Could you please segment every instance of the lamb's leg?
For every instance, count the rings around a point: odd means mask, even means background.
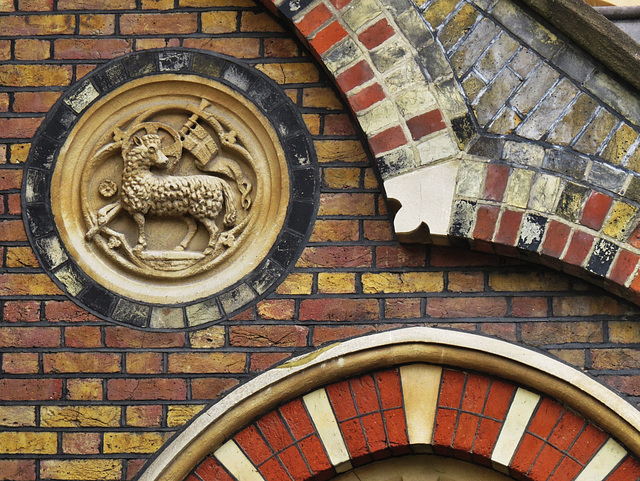
[[[173,250],[178,251],[184,251],[187,247],[195,235],[197,230],[197,224],[195,220],[191,217],[186,216],[188,217],[184,217],[185,222],[187,223],[188,231],[186,235],[178,246]]]
[[[145,216],[141,213],[138,212],[133,214],[133,217],[138,226],[139,231],[139,235],[137,243],[133,251],[140,252],[145,248],[146,248],[147,244],[146,236],[144,231],[145,221]]]
[[[204,254],[206,255],[212,252],[216,244],[217,239],[219,230],[213,219],[206,218],[202,218],[198,220],[200,220],[204,225],[207,229],[209,233],[209,240],[208,247],[204,250]]]

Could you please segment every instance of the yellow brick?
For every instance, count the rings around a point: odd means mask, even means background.
[[[115,427],[119,426],[121,408],[112,406],[45,406],[41,408],[41,426],[46,427]]]
[[[362,145],[359,141],[315,141],[314,143],[318,157],[319,162],[367,162],[367,157]]]
[[[15,56],[16,60],[42,60],[50,58],[50,42],[45,40],[27,39],[17,39],[15,43]]]
[[[20,144],[15,144],[11,145],[10,153],[11,152],[10,162],[15,164],[16,163],[22,163],[26,162],[29,152],[31,144],[27,143],[22,143]]]
[[[120,432],[116,433],[104,433],[104,453],[153,453],[159,449],[167,438],[170,437],[171,433],[145,433]]]
[[[201,404],[196,405],[180,405],[168,406],[167,425],[170,427],[174,427],[181,426],[185,424],[202,410],[207,405]]]
[[[193,348],[213,348],[222,347],[225,342],[225,327],[215,326],[209,328],[189,333],[190,343]]]
[[[0,406],[0,426],[14,427],[29,426],[36,426],[36,415],[34,406]]]
[[[494,291],[546,291],[565,290],[569,288],[569,280],[551,272],[533,272],[529,273],[513,272],[511,273],[508,272],[504,273],[494,273],[490,274],[489,285]]]
[[[310,295],[312,290],[313,278],[313,274],[303,274],[298,273],[294,274],[290,274],[276,290],[277,294],[294,295]]]
[[[631,223],[639,210],[635,207],[623,202],[617,202],[603,231],[605,235],[610,236],[618,240],[623,240],[626,236]]]
[[[235,32],[237,25],[237,18],[238,12],[234,11],[216,11],[212,12],[202,12],[202,27],[203,33],[217,34]]]
[[[309,130],[312,135],[319,135],[320,131],[320,116],[317,114],[303,114],[303,119]]]
[[[36,64],[30,65],[15,65],[0,65],[0,84],[10,87],[15,86],[19,87],[36,86],[48,86],[69,85],[72,78],[72,71],[70,66],[47,65]]]
[[[328,169],[324,169],[324,182],[327,187],[336,189],[353,188],[359,187],[360,183],[360,177],[361,169],[357,168],[330,168]]]
[[[409,272],[400,274],[390,273],[373,274],[367,273],[363,274],[362,279],[363,289],[364,293],[400,293],[423,292],[439,292],[443,290],[444,285],[443,274],[440,272]]]
[[[102,381],[98,379],[71,379],[67,381],[68,399],[73,400],[103,400]]]
[[[640,342],[640,325],[635,321],[611,321],[608,323],[609,331],[609,341],[617,343],[627,343],[634,344]]]
[[[315,65],[310,63],[270,63],[268,64],[257,64],[256,68],[264,73],[280,84],[307,83],[317,82],[319,79],[319,72]]]
[[[303,107],[312,108],[321,108],[333,110],[337,110],[342,109],[343,105],[339,98],[335,94],[331,88],[317,88],[305,88],[303,92]]]
[[[41,460],[41,476],[43,479],[84,481],[97,480],[118,480],[122,479],[122,460],[95,459],[89,460]]]
[[[5,454],[55,454],[57,451],[57,433],[27,432],[0,432],[0,453]]]
[[[355,293],[355,274],[351,273],[320,273],[318,276],[318,292],[331,294],[350,293]]]

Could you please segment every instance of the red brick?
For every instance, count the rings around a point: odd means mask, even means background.
[[[65,327],[65,347],[84,348],[101,347],[102,346],[101,337],[101,331],[100,327],[84,326]]]
[[[495,266],[500,264],[500,258],[496,256],[480,253],[473,251],[447,247],[431,246],[430,251],[430,265],[437,267],[453,267],[490,266]]]
[[[41,348],[50,347],[59,347],[61,340],[61,331],[59,328],[45,327],[3,327],[0,331],[0,347],[6,348],[11,347]]]
[[[333,216],[343,216],[347,215],[356,216],[368,216],[375,215],[375,195],[367,193],[328,193],[321,194],[318,215]]]
[[[8,212],[10,214],[21,214],[21,196],[17,193],[13,194],[7,194],[7,198]]]
[[[465,375],[461,372],[449,370],[444,370],[442,377],[442,382],[439,396],[438,405],[444,407],[449,407],[457,409],[460,408],[465,379]]]
[[[565,412],[549,438],[549,443],[558,449],[563,451],[568,449],[573,443],[577,436],[585,425],[585,421],[581,418],[569,411],[565,411]]]
[[[201,379],[194,379],[191,381],[192,397],[194,399],[200,399],[207,400],[214,399],[239,384],[238,379],[228,378],[203,378]]]
[[[581,216],[580,223],[597,231],[600,230],[613,201],[612,198],[604,194],[594,191],[590,195],[586,203]]]
[[[56,101],[60,98],[61,92],[14,92],[13,109],[14,112],[48,112]]]
[[[105,343],[107,347],[124,348],[160,348],[183,347],[185,342],[185,334],[177,332],[153,332],[143,331],[122,327],[107,327],[105,330]]]
[[[2,32],[3,36],[18,37],[22,37],[36,35],[58,35],[73,34],[75,29],[75,19],[73,15],[10,15],[2,17]]]
[[[2,220],[0,223],[0,241],[8,241],[10,242],[23,241],[27,240],[26,233],[24,227],[24,225],[21,220]]]
[[[309,329],[299,326],[254,325],[256,326],[239,326],[231,327],[229,333],[229,338],[231,346],[250,347],[259,347],[274,346],[283,347],[306,346],[306,340]]]
[[[19,117],[15,118],[0,118],[0,138],[31,138],[33,136],[43,120],[42,118]]]
[[[384,300],[385,305],[384,310],[384,315],[385,319],[392,319],[396,318],[405,319],[417,318],[421,316],[421,299],[411,298],[390,299],[388,298]]]
[[[631,457],[627,457],[606,479],[606,481],[635,481],[640,478],[640,463],[635,459]]]
[[[471,452],[474,442],[479,423],[480,417],[465,413],[460,413],[459,419],[456,428],[453,444],[454,453],[458,458],[465,459],[470,459],[469,453]]]
[[[88,353],[66,352],[51,354],[44,354],[43,358],[44,372],[47,373],[115,373],[121,371],[121,354],[101,353],[96,352]]]
[[[287,38],[266,38],[264,41],[264,57],[298,57],[298,45],[293,39]],[[250,39],[240,39],[243,40],[252,40]]]
[[[627,242],[633,247],[636,248],[640,248],[640,225],[638,225],[634,230],[630,236]]]
[[[369,139],[369,143],[374,154],[378,155],[396,148],[407,143],[406,137],[400,126],[396,126],[377,134]]]
[[[31,460],[0,460],[0,480],[5,481],[32,481],[36,479],[35,468],[35,462]]]
[[[589,252],[594,241],[594,237],[587,233],[576,230],[573,234],[567,251],[563,258],[564,261],[570,264],[577,265],[581,265],[585,258]]]
[[[573,480],[578,474],[582,469],[582,466],[570,458],[568,457],[564,457],[549,479],[547,481],[560,481]]]
[[[623,286],[635,269],[640,259],[640,256],[627,250],[620,250],[612,269],[608,276],[610,280],[622,285]]]
[[[109,2],[104,2],[104,0],[59,0],[58,5],[58,10],[77,10],[81,9],[92,10],[123,10],[134,9],[136,8],[136,4],[135,0],[109,0]]]
[[[257,429],[254,425],[251,425],[238,433],[234,438],[239,445],[245,452],[252,462],[257,465],[262,463],[272,456],[273,452]]]
[[[338,421],[341,421],[356,416],[357,412],[355,406],[348,381],[341,382],[332,384],[326,387],[326,391],[332,405]]]
[[[299,319],[301,320],[322,321],[338,321],[347,322],[351,321],[374,320],[379,319],[379,307],[377,299],[310,299],[301,301]]]
[[[340,10],[346,6],[352,1],[350,0],[331,0],[331,2],[334,6],[336,9]]]
[[[523,213],[509,210],[505,210],[502,214],[500,221],[500,225],[495,237],[495,242],[511,246],[516,244],[518,237],[518,233],[522,219]]]
[[[290,434],[284,425],[281,419],[276,411],[272,411],[259,419],[256,423],[258,427],[264,436],[269,446],[276,452],[284,449],[292,444],[293,440]]]
[[[484,198],[488,200],[501,201],[503,197],[508,181],[510,170],[508,166],[496,164],[488,164],[484,193]]]
[[[187,48],[192,48],[208,50],[233,56],[237,58],[252,58],[259,57],[260,53],[261,39],[257,38],[236,38],[185,38],[182,45]]]
[[[500,212],[500,208],[495,206],[480,206],[477,211],[477,217],[476,224],[473,235],[474,239],[480,239],[488,241],[492,241],[498,218]]]
[[[7,373],[14,374],[37,374],[39,370],[39,353],[21,352],[7,352],[2,355],[2,370]]]
[[[306,37],[332,17],[331,13],[325,5],[321,3],[306,14],[300,19],[295,22],[296,25],[301,34]]]
[[[452,451],[451,447],[453,442],[457,417],[457,411],[446,409],[438,409],[436,415],[435,425],[434,429],[433,440],[434,451],[438,454],[451,455]]]
[[[326,115],[324,119],[324,125],[323,134],[329,136],[333,135],[340,136],[356,135],[356,131],[349,116],[345,114],[333,114],[329,115]]]
[[[181,379],[167,379],[163,378],[141,379],[136,379],[129,378],[125,379],[109,379],[107,383],[107,399],[112,400],[182,400],[186,399],[187,389],[185,380]]]
[[[55,322],[76,322],[99,321],[96,317],[92,315],[82,308],[69,301],[48,301],[45,305],[45,316],[48,321]],[[127,329],[126,330],[134,332],[141,332]],[[133,346],[120,346],[123,347],[135,347]]]
[[[506,416],[515,389],[513,385],[507,383],[499,380],[494,379],[491,384],[486,405],[483,412],[484,415],[497,419],[503,420]]]
[[[365,83],[373,78],[374,74],[368,63],[363,60],[336,77],[336,81],[345,94],[354,88]]]
[[[381,44],[395,33],[394,28],[390,26],[385,18],[368,28],[358,36],[359,39],[367,49],[371,50]]]
[[[335,475],[330,462],[321,443],[316,435],[313,435],[301,441],[298,445],[301,450],[303,455],[314,474],[322,473],[326,473],[329,475],[329,479]]]
[[[310,472],[297,446],[292,446],[279,454],[278,456],[292,479],[310,479]]]
[[[310,43],[317,53],[321,55],[331,48],[334,45],[347,36],[346,30],[336,21],[334,21],[316,34],[313,39],[310,40]]]
[[[194,33],[198,27],[196,13],[169,13],[157,14],[125,14],[120,17],[120,30],[123,35],[129,35],[169,34],[174,35]]]
[[[280,361],[287,358],[292,354],[289,353],[252,353],[250,363],[250,371],[254,372],[257,371],[262,371],[274,365]]]
[[[132,51],[133,39],[115,39],[111,38],[97,39],[89,39],[85,38],[79,39],[59,39],[54,42],[54,58],[59,59],[109,59],[121,56]]]
[[[371,267],[373,260],[371,247],[365,246],[332,246],[330,247],[309,247],[304,250],[297,264],[297,267],[339,267],[343,268],[362,267]]]
[[[29,401],[31,402],[41,400],[58,400],[62,398],[62,379],[0,379],[0,400],[17,401]]]
[[[325,327],[319,326],[314,328],[314,337],[313,339],[314,345],[319,345],[328,342],[332,342],[338,340],[342,340],[365,334],[371,332],[378,331],[376,327],[369,325],[360,325],[356,326]]]
[[[505,316],[507,312],[507,303],[505,298],[499,297],[476,297],[466,298],[456,297],[454,298],[430,298],[427,300],[426,315],[432,317],[444,318],[465,317],[494,317]]]
[[[22,171],[15,169],[0,169],[0,190],[20,189],[22,180]]]
[[[402,451],[396,449],[408,446],[407,429],[404,410],[401,408],[383,411],[389,444],[396,454],[402,454]]]
[[[207,456],[195,470],[196,474],[203,480],[208,481],[233,481],[233,479],[219,462],[211,456]]]
[[[156,374],[164,371],[163,355],[161,353],[149,352],[127,352],[125,356],[126,366],[126,370],[128,374]]]
[[[446,128],[446,126],[442,118],[442,115],[439,109],[436,109],[407,120],[407,125],[412,135],[413,140],[418,140],[434,132],[442,130]]]
[[[4,307],[4,316],[3,320],[6,322],[36,322],[40,320],[40,302],[36,301],[6,301]]]
[[[569,451],[568,453],[584,465],[587,464],[606,440],[607,436],[604,432],[592,425],[588,424]]]
[[[359,418],[354,419],[342,422],[339,425],[353,464],[355,466],[363,465],[371,461],[366,439],[363,432]]]
[[[376,388],[374,380],[370,374],[350,381],[351,389],[353,393],[358,411],[361,415],[380,410],[380,405],[378,400]]]
[[[514,456],[511,461],[510,468],[513,471],[520,474],[526,475],[529,471],[544,444],[543,441],[529,434],[525,434]]]
[[[490,464],[490,457],[498,437],[502,424],[489,419],[484,418],[480,420],[475,441],[473,447],[473,455],[472,459],[483,464]]]
[[[424,246],[420,245],[394,245],[392,246],[382,246],[376,247],[376,267],[386,268],[403,267],[422,267],[426,265],[426,250]]]
[[[386,409],[402,407],[402,393],[399,374],[397,370],[390,370],[388,371],[379,372],[375,374],[376,381],[378,388],[382,408]]]
[[[529,478],[533,480],[547,480],[562,458],[563,454],[549,445],[545,445],[536,460],[529,473]]]
[[[282,467],[279,461],[274,457],[262,465],[259,469],[263,476],[267,480],[286,480],[291,479],[284,469]]]
[[[375,461],[391,455],[390,451],[388,449],[386,432],[381,413],[377,412],[360,417],[367,442],[368,449],[374,456]]]
[[[370,107],[376,103],[387,97],[382,87],[377,83],[375,83],[361,90],[356,94],[347,98],[350,105],[355,112],[360,112]]]
[[[300,439],[314,432],[315,430],[301,400],[300,399],[296,399],[279,408],[281,414],[296,440]]]
[[[539,405],[537,410],[528,428],[529,431],[543,438],[547,438],[558,421],[564,409],[557,403],[546,398],[543,398]]]
[[[543,254],[556,258],[560,258],[568,241],[571,230],[570,226],[562,223],[555,220],[551,220],[547,229],[547,232],[543,244],[542,250]]]
[[[170,353],[168,357],[168,372],[173,373],[236,373],[243,372],[246,364],[246,354],[239,352],[226,353],[214,352],[210,353],[206,352],[182,352],[178,353]]]
[[[463,398],[462,409],[464,411],[475,413],[481,413],[485,403],[489,389],[490,381],[489,377],[472,374],[469,374]]]

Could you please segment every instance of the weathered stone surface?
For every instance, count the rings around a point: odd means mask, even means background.
[[[500,73],[484,92],[480,96],[476,103],[475,108],[476,115],[481,126],[486,125],[498,112],[498,111],[510,96],[516,87],[520,85],[520,81],[516,75],[508,69],[504,69]]]
[[[383,47],[371,53],[371,58],[378,71],[383,73],[391,69],[410,57],[410,51],[406,42],[399,38],[393,38],[384,43]]]
[[[562,145],[569,145],[571,142],[580,132],[588,122],[598,105],[597,102],[587,95],[579,93],[576,101],[569,109],[560,121],[556,124],[547,138],[550,143]]]
[[[451,64],[458,76],[460,76],[470,68],[477,60],[483,51],[500,31],[499,27],[490,19],[485,17],[478,22],[465,40],[458,46],[456,50],[450,58]]]
[[[622,122],[609,141],[602,153],[602,157],[606,160],[614,164],[620,164],[628,152],[631,146],[635,143],[638,138],[638,133],[627,124]]]
[[[521,114],[526,115],[536,106],[545,94],[553,85],[560,76],[558,72],[545,63],[539,63],[535,69],[533,70],[517,93],[511,101],[511,105],[515,107]]]
[[[456,13],[452,18],[450,18],[440,31],[438,36],[446,52],[461,38],[462,38],[476,21],[479,15],[478,11],[468,3],[465,3]]]
[[[617,240],[624,240],[630,234],[633,222],[638,212],[638,208],[621,201],[616,202],[607,222],[603,230],[603,233]]]
[[[439,27],[443,23],[445,19],[453,10],[458,2],[458,0],[436,0],[424,11],[423,15],[426,21],[435,29]]]
[[[537,176],[532,188],[529,204],[529,208],[542,212],[549,213],[555,212],[554,211],[555,204],[561,184],[561,179],[554,175],[547,175],[543,174]]]
[[[360,50],[353,40],[347,38],[339,43],[333,48],[324,54],[323,54],[322,58],[325,66],[335,75],[337,71],[354,62],[360,58]]]
[[[486,79],[492,79],[517,50],[520,45],[512,37],[503,32],[491,46],[487,50],[476,66],[476,70]]]
[[[432,110],[437,106],[436,101],[430,89],[425,84],[408,90],[397,95],[396,99],[396,104],[402,116],[411,117],[419,113],[426,112]]]
[[[620,193],[626,178],[626,173],[622,170],[601,162],[594,162],[593,161],[588,180],[599,187],[616,192]]]
[[[572,222],[577,222],[579,219],[580,213],[587,194],[587,190],[585,187],[569,182],[565,186],[558,203],[556,214]]]
[[[507,135],[513,133],[522,122],[522,117],[511,108],[507,106],[505,106],[500,113],[491,123],[487,129],[489,132],[494,133]]]
[[[511,173],[505,193],[504,198],[505,203],[520,208],[525,208],[529,202],[530,192],[536,172],[528,170],[515,168]]]
[[[597,71],[584,84],[587,89],[619,112],[636,126],[640,126],[640,99],[636,93],[631,91],[608,74],[601,71]]]
[[[479,179],[484,179],[486,176],[486,164],[481,162],[467,161],[462,161],[458,173],[458,180],[456,186],[456,191],[457,195],[465,197],[478,198],[483,190],[483,182]]]
[[[587,128],[581,135],[575,145],[575,147],[578,151],[589,154],[595,154],[599,149],[603,142],[615,126],[617,122],[616,118],[604,109],[600,108],[596,116],[592,119]]]
[[[512,59],[509,65],[520,77],[524,78],[528,76],[529,74],[539,62],[540,58],[535,52],[525,47],[521,47],[521,48]]]
[[[449,230],[450,234],[461,237],[465,237],[470,236],[472,227],[476,217],[476,210],[477,206],[475,202],[463,201],[456,201],[453,208],[453,212],[450,229]]]
[[[398,68],[387,74],[385,78],[387,87],[391,93],[395,93],[406,90],[409,90],[413,87],[421,86],[425,81],[425,77],[417,62],[408,62]]]
[[[462,83],[462,86],[465,92],[467,97],[471,102],[475,101],[478,95],[486,85],[486,83],[474,73],[472,71],[465,79]]]
[[[377,17],[381,13],[380,8],[374,0],[356,0],[358,1],[351,2],[348,9],[343,14],[342,18],[352,30],[357,31],[361,26]]]
[[[448,61],[444,54],[440,45],[433,41],[428,41],[418,52],[420,61],[423,67],[428,74],[431,80],[435,80],[442,77],[449,77],[451,70]]]
[[[523,142],[506,141],[504,147],[503,158],[511,162],[518,164],[536,167],[541,167],[545,154],[544,148],[536,144]]]
[[[544,168],[572,177],[575,179],[582,179],[589,163],[589,159],[569,151],[555,150],[556,149],[548,151],[543,163]]]

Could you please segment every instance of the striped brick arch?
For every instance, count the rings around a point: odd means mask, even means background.
[[[515,2],[487,0],[288,0],[262,0],[269,9],[287,19],[335,81],[367,137],[387,194],[399,209],[394,220],[399,240],[444,242],[451,237],[466,239],[471,248],[508,255],[521,255],[586,278],[640,304],[640,122],[639,95],[598,63],[609,61],[594,48],[585,54],[564,38],[572,31],[558,31]],[[580,1],[563,0],[562,11],[583,22],[577,40],[605,35],[619,42],[617,30]],[[526,4],[554,21],[541,0],[526,0]],[[605,51],[637,49],[623,42]]]
[[[619,397],[578,371],[531,351],[499,341],[465,333],[425,328],[411,328],[359,338],[294,360],[251,381],[196,418],[142,475],[141,480],[238,481],[327,480],[356,468],[390,458],[422,454],[455,459],[489,468],[519,480],[552,481],[636,481],[640,479],[640,437],[638,412]]]

